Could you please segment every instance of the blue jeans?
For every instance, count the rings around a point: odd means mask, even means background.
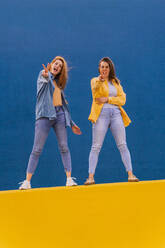
[[[130,153],[127,146],[126,141],[126,136],[125,129],[121,115],[120,111],[117,107],[115,108],[103,108],[99,117],[97,121],[92,127],[92,135],[93,139],[92,141],[92,145],[89,157],[89,173],[90,173],[94,174],[97,165],[98,159],[99,154],[102,147],[103,142],[108,129],[109,127],[115,140],[117,146],[120,152],[122,161],[125,167],[126,171],[132,171],[132,166]],[[108,154],[106,155],[109,155],[109,151]]]
[[[51,127],[54,129],[57,138],[58,144],[62,159],[65,171],[70,172],[71,170],[71,158],[70,153],[67,142],[67,132],[65,122],[65,116],[62,108],[60,107],[57,112],[57,118],[54,120],[50,120],[47,118],[41,118],[36,121],[35,126],[35,132],[34,143],[32,151],[29,160],[27,169],[27,173],[35,174],[33,173],[35,172],[39,159],[40,155],[42,151],[47,138]]]

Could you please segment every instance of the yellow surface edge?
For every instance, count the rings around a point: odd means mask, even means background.
[[[157,181],[148,181],[136,183],[122,183],[100,184],[89,186],[65,187],[47,188],[33,189],[25,191],[20,191],[16,190],[0,192],[0,248],[25,248],[29,247],[33,248],[50,248],[54,247],[63,248],[68,248],[95,247],[106,248],[110,247],[117,248],[126,248],[135,247],[142,248],[144,247],[165,248],[165,202],[164,198],[165,186],[165,180],[159,180]]]

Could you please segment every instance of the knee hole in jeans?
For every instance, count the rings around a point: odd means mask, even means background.
[[[40,156],[41,152],[42,154],[42,149],[34,149],[36,150],[32,150],[32,155],[36,156]]]
[[[120,152],[124,151],[128,149],[127,146],[127,144],[121,144],[117,145],[117,146]]]
[[[60,144],[59,147],[60,152],[63,153],[67,153],[69,151],[68,146],[67,146],[64,144]]]
[[[99,153],[101,149],[102,146],[100,145],[92,145],[91,151]]]

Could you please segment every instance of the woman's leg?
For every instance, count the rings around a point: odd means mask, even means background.
[[[70,177],[71,175],[72,166],[71,165],[71,158],[70,151],[68,145],[67,136],[67,132],[65,122],[65,116],[63,111],[59,111],[61,112],[57,112],[57,119],[53,127],[54,130],[56,134],[59,148],[63,164],[67,177]]]
[[[36,169],[40,155],[42,151],[47,138],[49,132],[51,127],[51,122],[49,119],[45,118],[40,118],[42,119],[38,119],[35,124],[35,132],[34,143],[33,147],[29,160],[27,170],[26,180],[30,181],[32,176],[34,173]]]
[[[122,161],[128,174],[132,174],[132,165],[130,153],[127,146],[126,139],[126,134],[125,129],[122,118],[120,112],[120,110],[116,109],[114,109],[114,111],[113,115],[111,119],[111,123],[110,128],[113,136],[115,140],[117,146],[120,152]]]
[[[103,142],[108,128],[109,124],[108,110],[106,108],[104,111],[103,109],[96,123],[92,125],[92,145],[89,157],[89,178],[93,178],[97,164],[100,151],[102,147]]]
[[[71,163],[71,158],[70,151],[68,145],[67,138],[67,134],[65,118],[64,112],[60,110],[61,111],[57,112],[57,118],[56,122],[53,127],[56,134],[59,148],[63,164],[65,172],[66,172],[67,181],[66,182],[66,186],[76,186],[77,184],[71,176],[71,172],[72,168]]]

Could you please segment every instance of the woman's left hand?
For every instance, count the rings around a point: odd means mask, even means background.
[[[107,103],[108,101],[108,97],[101,97],[99,98],[95,98],[96,103],[101,104]]]
[[[74,134],[81,135],[82,133],[80,129],[77,125],[73,125],[75,126],[72,126],[72,130]]]

